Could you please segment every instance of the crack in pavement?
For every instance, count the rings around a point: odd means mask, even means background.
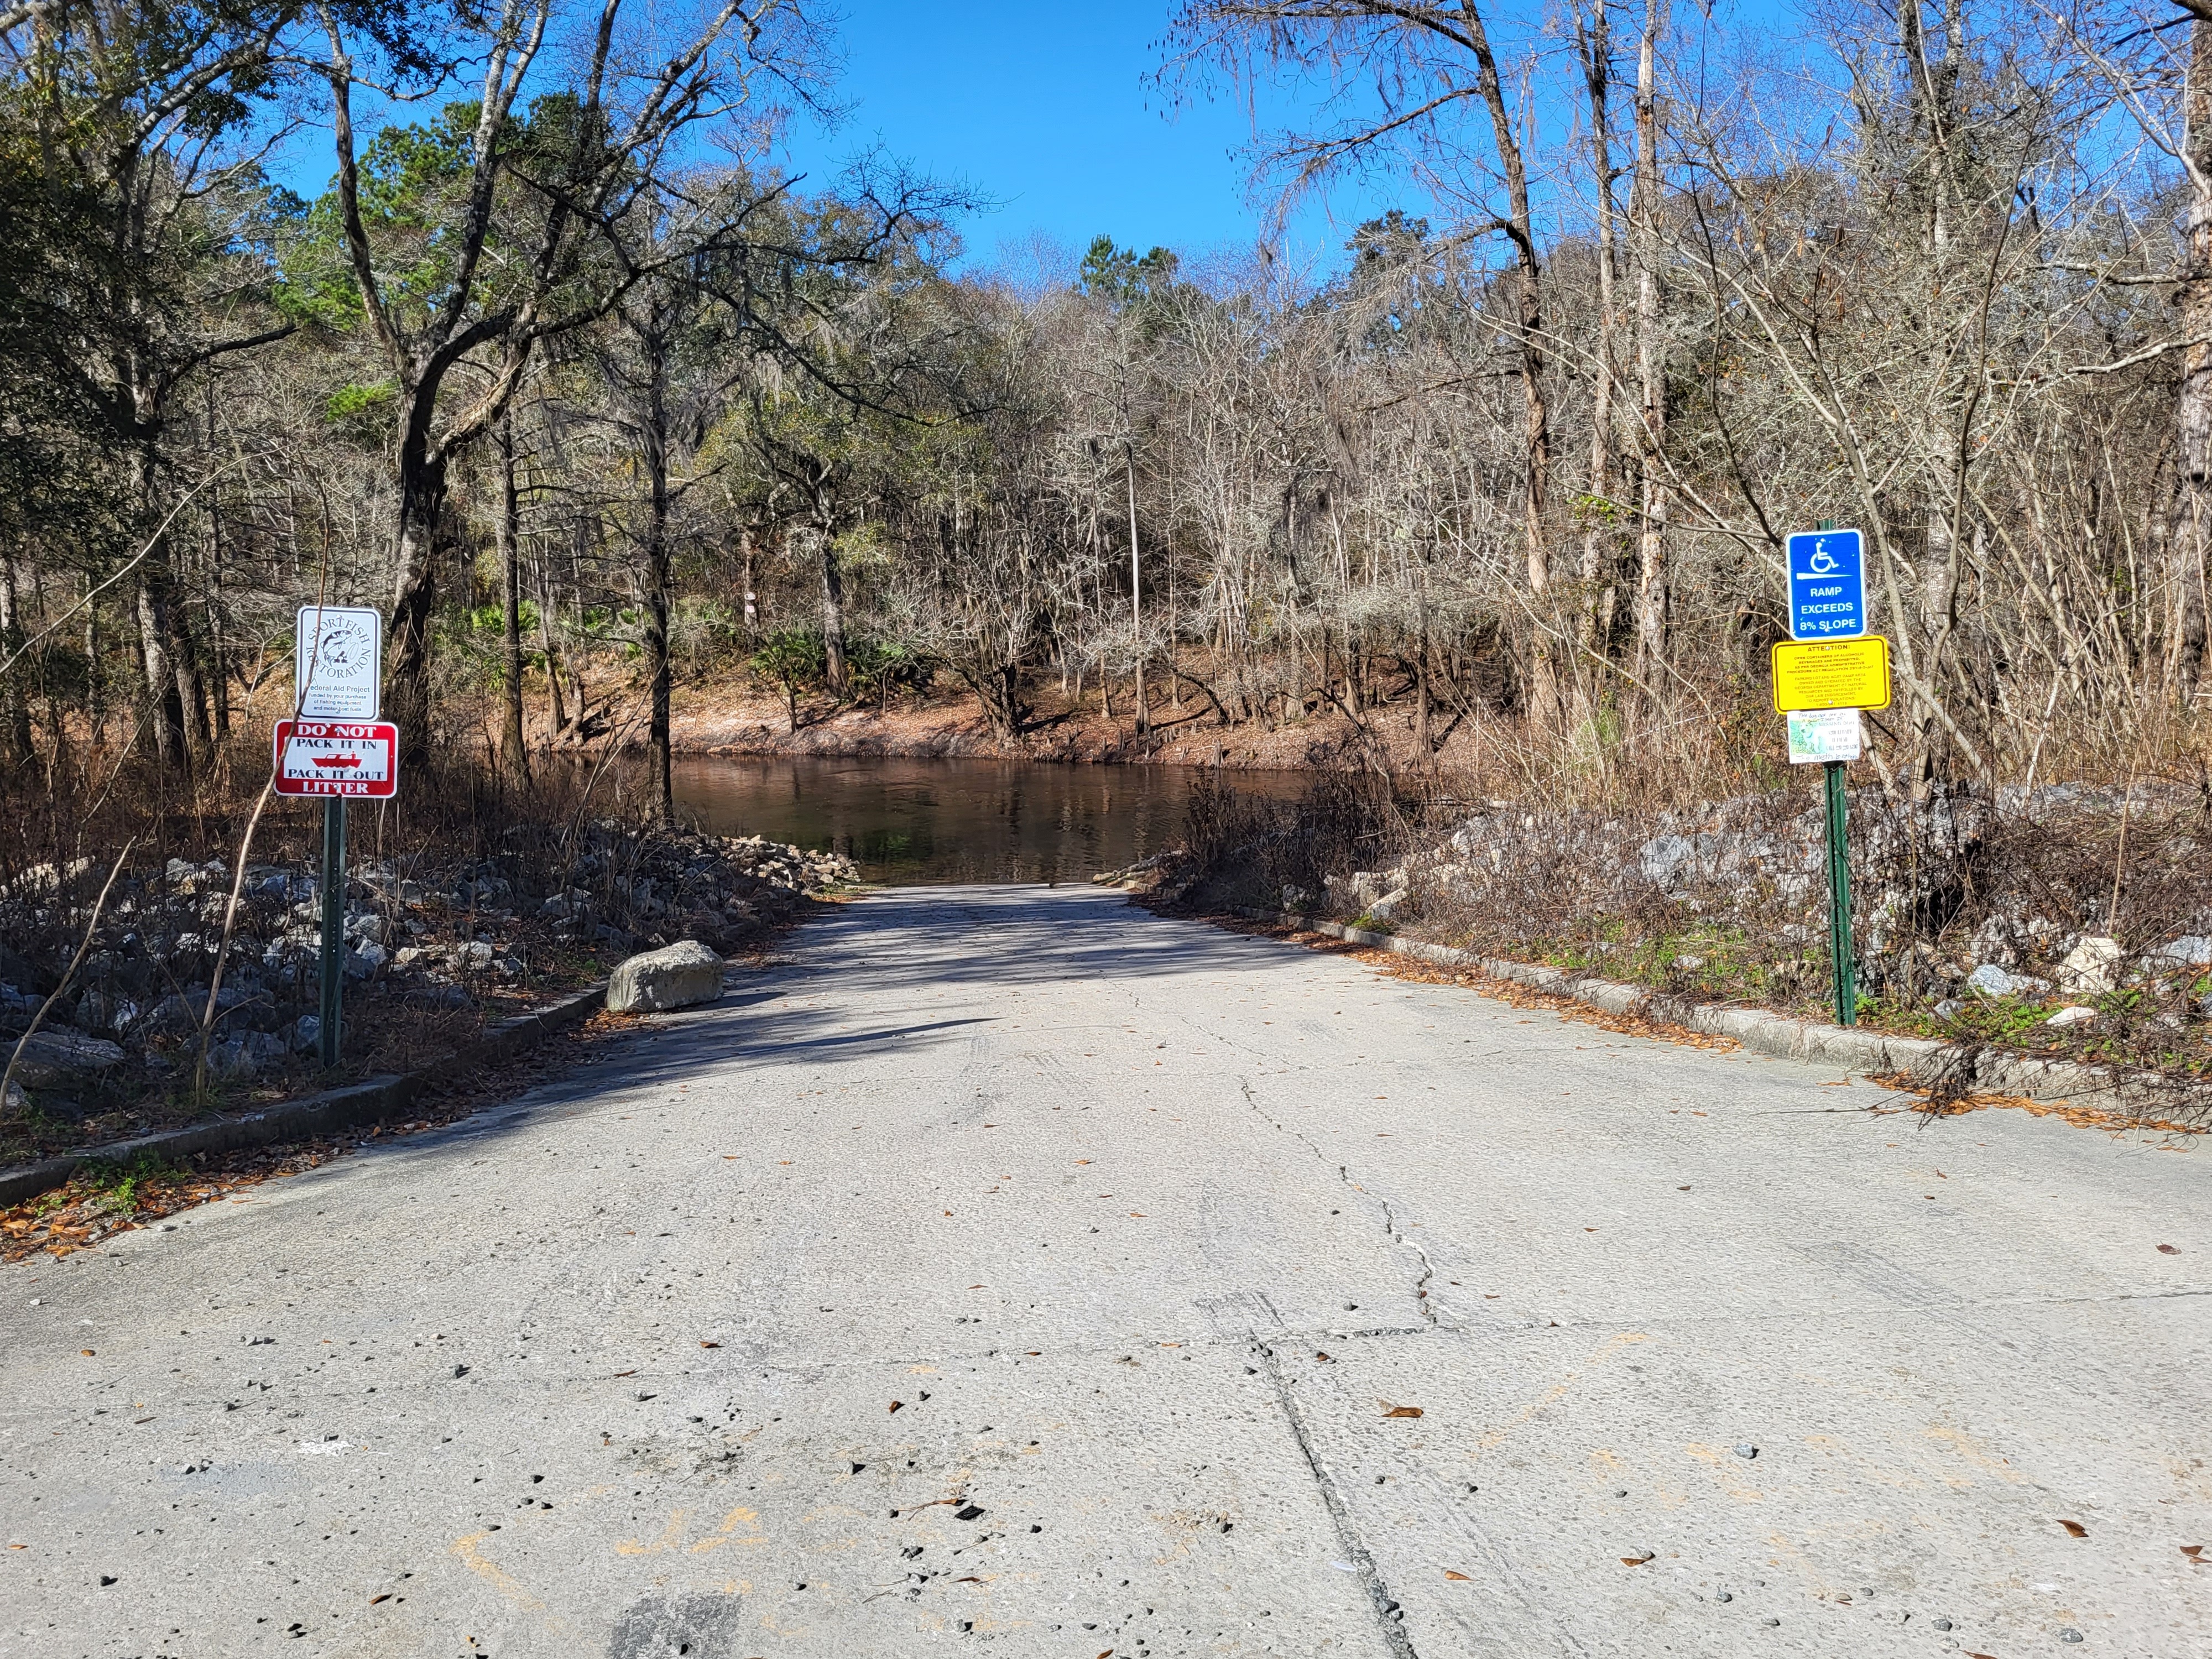
[[[1378,1630],[1388,1650],[1398,1659],[1420,1659],[1401,1624],[1402,1610],[1390,1595],[1373,1558],[1359,1537],[1351,1516],[1334,1481],[1324,1468],[1270,1345],[1255,1345],[1295,1443],[1311,1475],[1340,1546],[1350,1559],[1374,1609]]]
[[[1391,1205],[1387,1200],[1378,1200],[1382,1211],[1385,1225],[1394,1241],[1415,1253],[1421,1259],[1422,1269],[1415,1282],[1415,1293],[1419,1312],[1427,1326],[1434,1328],[1439,1322],[1428,1299],[1428,1286],[1435,1274],[1434,1266],[1425,1249],[1398,1229]]]
[[[1362,1200],[1379,1208],[1384,1231],[1395,1244],[1412,1250],[1421,1259],[1422,1269],[1413,1282],[1413,1296],[1416,1308],[1427,1328],[1437,1328],[1440,1322],[1429,1301],[1428,1286],[1436,1271],[1425,1251],[1398,1229],[1390,1203],[1350,1180],[1347,1164],[1333,1164],[1311,1138],[1277,1120],[1260,1105],[1249,1079],[1240,1074],[1237,1080],[1249,1109],[1279,1133],[1290,1133],[1307,1147],[1322,1164],[1334,1167],[1340,1182]]]

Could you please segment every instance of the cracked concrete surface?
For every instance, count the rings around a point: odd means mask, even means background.
[[[78,1255],[6,1272],[0,1655],[857,1655],[983,1648],[1033,1655],[1651,1656],[2198,1655],[2212,1649],[2212,1511],[2202,1388],[2212,1368],[2207,1153],[1997,1111],[1937,1123],[1866,1113],[1879,1091],[1793,1064],[1652,1043],[1138,910],[1093,890],[952,888],[878,895],[800,932],[790,963],[577,1075],[453,1128],[360,1154]]]

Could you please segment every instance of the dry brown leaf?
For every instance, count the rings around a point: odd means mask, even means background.
[[[1448,1581],[1465,1583],[1473,1582],[1469,1576],[1450,1570],[1446,1570],[1443,1576]]]
[[[904,1401],[894,1401],[889,1405],[889,1414],[894,1414],[903,1407]]]
[[[2200,1545],[2179,1546],[2181,1553],[2200,1565],[2203,1565],[2203,1558],[2204,1547]]]
[[[2160,1243],[2155,1247],[2160,1253],[2170,1255],[2177,1255],[2180,1253],[2179,1248],[2167,1243]]]
[[[703,1349],[717,1349],[721,1346],[719,1342],[708,1340],[701,1340],[700,1346]]]
[[[2087,1528],[2078,1522],[2062,1518],[2057,1522],[2069,1536],[2079,1539],[2088,1537]]]
[[[1419,1419],[1424,1415],[1423,1408],[1404,1405],[1392,1405],[1384,1401],[1385,1408],[1383,1414],[1386,1419]]]

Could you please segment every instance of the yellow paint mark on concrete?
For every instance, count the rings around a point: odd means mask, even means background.
[[[1838,1437],[1826,1435],[1805,1436],[1805,1444],[1817,1451],[1850,1462],[1860,1478],[1902,1491],[1923,1491],[1929,1483],[1909,1472],[1888,1468],[1844,1444]],[[1953,1484],[1968,1484],[1972,1482],[1956,1481]]]
[[[1947,1425],[1935,1425],[1924,1431],[1925,1437],[1943,1445],[1976,1468],[2011,1485],[2023,1484],[2023,1477],[2003,1458],[1967,1431]]]
[[[1688,1455],[1709,1466],[1717,1484],[1732,1498],[1743,1502],[1763,1502],[1764,1493],[1739,1479],[1737,1468],[1730,1462],[1734,1453],[1700,1443],[1690,1443],[1684,1448]]]
[[[626,1540],[615,1545],[617,1554],[630,1557],[643,1556],[676,1548],[680,1545],[684,1534],[684,1524],[690,1512],[688,1509],[679,1509],[674,1511],[660,1539],[650,1544]]]
[[[757,1544],[767,1541],[757,1528],[757,1511],[742,1507],[731,1510],[715,1534],[690,1547],[688,1553],[698,1553],[728,1544]],[[738,1535],[740,1527],[750,1528],[750,1535]]]
[[[478,1548],[489,1535],[489,1530],[467,1535],[455,1540],[449,1549],[470,1571],[488,1582],[503,1596],[524,1610],[542,1610],[546,1604],[532,1595],[502,1568],[483,1557]]]
[[[1778,1566],[1786,1564],[1796,1571],[1816,1596],[1825,1598],[1833,1594],[1838,1587],[1823,1575],[1810,1558],[1798,1545],[1786,1535],[1778,1534],[1770,1536],[1767,1542],[1781,1553],[1780,1558],[1770,1559],[1770,1565]]]
[[[1638,1333],[1622,1333],[1611,1337],[1599,1346],[1575,1370],[1505,1424],[1485,1434],[1477,1441],[1474,1455],[1494,1448],[1547,1407],[1565,1396],[1588,1368],[1627,1348],[1649,1340],[1647,1334]]]

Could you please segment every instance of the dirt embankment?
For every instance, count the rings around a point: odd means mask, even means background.
[[[673,744],[682,753],[787,756],[989,758],[1038,761],[1205,765],[1254,770],[1340,765],[1366,752],[1393,764],[1412,763],[1417,747],[1411,714],[1394,707],[1369,711],[1359,726],[1331,707],[1287,722],[1223,726],[1203,698],[1163,703],[1153,710],[1152,731],[1143,735],[1118,702],[1115,719],[1106,719],[1093,696],[1079,705],[1055,696],[1041,697],[1018,738],[1005,738],[992,730],[972,698],[961,694],[893,702],[887,708],[835,708],[821,698],[801,707],[795,732],[784,704],[739,680],[717,680],[681,690],[672,725]],[[1437,757],[1449,764],[1463,738],[1455,732]]]

